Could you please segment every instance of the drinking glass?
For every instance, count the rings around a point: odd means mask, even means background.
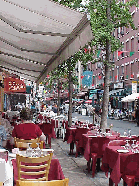
[[[130,148],[130,144],[128,142],[131,140],[126,140],[125,148],[128,149]]]
[[[130,140],[134,142],[133,143],[132,142],[131,148],[134,149],[136,148],[136,144],[134,143],[136,140]]]
[[[39,146],[39,143],[36,144],[38,145],[36,149],[35,150],[38,158],[39,157],[40,157],[42,152]]]
[[[124,136],[127,136],[127,130],[124,131]]]
[[[28,157],[32,157],[32,152],[33,150],[31,146],[31,143],[28,143],[28,147],[26,151],[27,158]]]

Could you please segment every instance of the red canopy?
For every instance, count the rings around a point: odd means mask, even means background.
[[[86,103],[92,103],[92,100],[88,100],[86,101],[84,102]]]

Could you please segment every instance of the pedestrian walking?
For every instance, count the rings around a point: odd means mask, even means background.
[[[139,107],[136,111],[135,116],[137,124],[138,127],[139,125]]]

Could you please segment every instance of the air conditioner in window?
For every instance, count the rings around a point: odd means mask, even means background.
[[[97,66],[99,68],[101,68],[101,63],[98,63]]]
[[[120,80],[124,80],[124,76],[120,76]]]
[[[121,31],[121,35],[124,35],[124,31]]]

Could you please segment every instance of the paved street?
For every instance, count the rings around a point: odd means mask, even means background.
[[[120,132],[123,136],[124,131],[130,129],[131,129],[131,134],[139,135],[139,127],[136,126],[138,125],[134,122],[132,122],[120,120],[109,119],[109,117],[107,121],[108,124],[107,125],[109,129],[109,126],[112,122],[113,126],[113,130],[116,131]],[[88,121],[93,122],[93,120],[92,116],[88,117],[90,116],[82,116],[82,115],[77,113],[76,111],[75,113],[73,113],[72,117],[76,117],[81,121],[83,121],[90,120]]]
[[[68,177],[70,181],[69,182],[69,186],[108,186],[109,180],[110,179],[106,178],[105,173],[101,171],[96,174],[94,178],[92,178],[91,171],[89,174],[86,169],[87,167],[87,162],[83,156],[82,156],[75,158],[75,155],[68,155],[69,151],[69,144],[66,143],[68,142],[63,142],[62,139],[53,139],[52,142],[52,148],[54,149],[54,153],[57,157],[59,160],[63,170],[65,177]],[[132,122],[125,121],[115,120],[108,119],[108,127],[111,123],[115,126],[112,128],[123,134],[124,130],[130,128],[132,133],[138,135],[139,133],[139,129],[137,126],[136,128],[136,123]],[[79,120],[84,121],[89,120],[91,123],[92,121],[92,117],[89,118],[89,116],[83,116],[79,114],[75,113],[73,113],[73,117],[77,117]],[[118,185],[118,186],[122,186],[123,185],[123,181],[121,179],[121,181]],[[74,148],[74,152],[75,154],[75,150]]]

